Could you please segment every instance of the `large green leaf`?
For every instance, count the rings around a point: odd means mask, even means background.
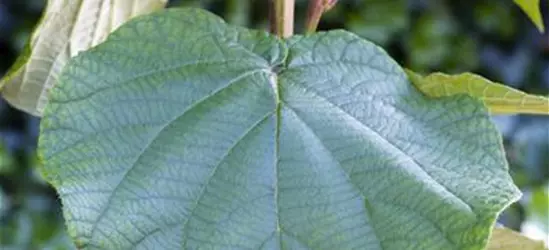
[[[433,100],[425,97],[409,83],[403,70],[380,48],[348,32],[335,31],[281,40],[265,32],[234,28],[206,11],[187,9],[174,9],[135,19],[113,33],[105,43],[74,58],[62,73],[59,84],[54,88],[42,122],[39,149],[45,177],[59,191],[70,234],[82,249],[438,249],[482,249],[486,244],[497,213],[520,196],[510,178],[499,136],[480,101],[464,96]]]
[[[527,15],[534,24],[535,24],[539,31],[544,32],[544,26],[543,19],[541,14],[540,5],[540,1],[538,0],[514,0],[514,1]]]
[[[154,11],[164,6],[168,0],[49,0],[47,8],[44,13],[42,19],[37,26],[22,54],[4,78],[0,80],[0,88],[4,86],[3,96],[11,105],[36,116],[41,116],[48,99],[48,91],[56,82],[57,76],[69,59],[79,53],[104,41],[108,34],[132,17]]]
[[[409,70],[406,70],[411,82],[420,90],[425,94],[432,97],[440,97],[466,94],[482,100],[488,108],[492,114],[513,114],[517,113],[536,114],[549,114],[549,98],[546,97],[529,94],[505,85],[493,82],[481,76],[470,73],[464,73],[456,75],[449,75],[442,73],[434,73],[427,76],[422,76]]]

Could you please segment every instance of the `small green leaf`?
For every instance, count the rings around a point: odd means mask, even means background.
[[[544,26],[543,19],[541,14],[540,5],[540,0],[514,0],[514,1],[527,15],[530,19],[536,26],[540,32],[544,32]]]
[[[56,82],[57,76],[68,60],[79,53],[104,41],[107,35],[129,19],[138,15],[148,13],[164,7],[168,0],[49,0],[46,10],[21,55],[3,79],[0,80],[0,86],[3,96],[12,106],[36,116],[41,116],[48,99],[48,91]]]
[[[539,241],[533,240],[519,233],[506,228],[495,228],[492,233],[491,238],[487,247],[487,250],[544,250],[548,249],[544,246],[544,241]]]
[[[74,58],[64,70],[53,90],[41,126],[39,149],[44,174],[60,195],[70,234],[80,249],[336,249],[400,250],[484,249],[498,213],[521,195],[509,176],[501,139],[481,102],[465,95],[434,100],[427,98],[409,83],[403,69],[379,47],[345,31],[324,32],[282,40],[268,33],[229,26],[219,18],[203,10],[172,9],[135,19],[114,32],[106,42]]]
[[[483,101],[492,114],[514,114],[518,113],[531,114],[540,114],[549,115],[549,98],[525,93],[505,85],[493,82],[481,76],[470,73],[464,73],[456,75],[449,75],[442,73],[434,73],[427,76],[423,76],[410,70],[405,70],[409,78],[414,85],[426,95],[432,97],[438,97],[451,96],[461,94],[466,94],[477,98]]]

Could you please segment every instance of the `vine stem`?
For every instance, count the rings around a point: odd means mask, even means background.
[[[337,2],[337,0],[310,0],[309,3],[306,22],[305,29],[306,34],[310,34],[315,32],[318,26],[322,14],[331,9]]]
[[[270,29],[271,33],[276,34],[278,37],[285,38],[289,37],[293,35],[294,23],[294,14],[295,0],[270,0],[271,4],[270,9]]]

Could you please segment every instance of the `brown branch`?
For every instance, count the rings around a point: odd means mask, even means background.
[[[295,0],[270,0],[270,9],[269,13],[270,17],[270,32],[282,38],[287,38],[293,35],[294,23],[294,12]]]

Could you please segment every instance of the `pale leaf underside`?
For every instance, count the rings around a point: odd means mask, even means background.
[[[48,99],[48,91],[55,83],[60,72],[69,59],[79,53],[104,41],[108,34],[117,28],[123,23],[133,17],[160,9],[166,4],[166,0],[50,0],[41,20],[32,35],[23,53],[4,78],[0,80],[0,85],[4,98],[15,107],[36,116],[41,116]]]
[[[281,40],[267,33],[228,26],[219,18],[202,10],[174,9],[135,19],[112,34],[105,43],[76,57],[62,73],[59,84],[54,88],[41,125],[40,156],[44,163],[43,173],[59,192],[71,236],[82,249],[419,249],[482,249],[486,244],[496,216],[506,206],[517,199],[519,194],[508,173],[500,138],[481,103],[470,97],[462,96],[433,100],[425,97],[409,83],[403,70],[380,48],[346,31],[335,31]]]

